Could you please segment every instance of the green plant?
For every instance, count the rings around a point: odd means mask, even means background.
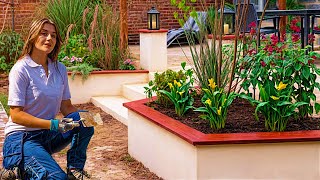
[[[209,89],[203,88],[202,89],[204,93],[204,95],[201,100],[205,107],[200,107],[195,109],[194,111],[196,111],[204,113],[204,114],[200,116],[202,118],[209,121],[210,127],[216,129],[220,129],[225,127],[226,120],[228,108],[231,104],[236,96],[236,94],[234,93],[227,94],[223,89],[219,89],[216,85],[216,84],[213,80],[213,78],[212,78],[208,80],[209,84]]]
[[[158,103],[167,107],[172,104],[169,98],[162,93],[159,92],[159,90],[163,90],[170,91],[170,89],[168,85],[168,83],[172,83],[174,80],[179,81],[186,81],[187,77],[184,71],[180,70],[177,72],[169,69],[161,73],[156,72],[154,76],[154,80],[149,82],[149,86],[147,87],[143,87],[145,88],[145,92],[147,96],[147,97],[151,98],[152,94],[152,92],[155,92],[157,97],[157,101]],[[182,64],[181,62],[181,66],[186,64],[184,61]]]
[[[82,26],[83,14],[85,10],[88,6],[93,8],[94,4],[89,0],[50,0],[46,2],[43,10],[46,15],[55,22],[56,22],[57,26],[60,31],[62,39],[63,39],[67,36],[67,32],[70,25],[73,25],[73,28],[71,32],[72,35],[81,34],[83,30],[83,28],[87,28],[90,26],[88,23],[84,24],[84,27]],[[89,13],[86,15],[88,19],[92,19],[92,14]]]
[[[174,105],[176,114],[179,116],[182,116],[190,109],[194,107],[192,105],[194,100],[192,96],[191,97],[190,89],[193,84],[193,79],[192,75],[193,73],[191,69],[185,70],[186,63],[182,63],[182,67],[185,72],[186,77],[187,75],[187,80],[182,80],[178,79],[168,83],[168,85],[170,89],[170,91],[163,90],[159,90],[159,92],[165,94],[171,101]]]
[[[196,33],[189,31],[185,31],[187,38],[192,58],[193,65],[192,66],[196,76],[196,80],[201,87],[208,88],[208,79],[213,78],[219,88],[223,88],[227,87],[226,90],[229,94],[231,92],[233,75],[233,71],[238,54],[233,52],[238,52],[236,43],[234,44],[222,44],[223,29],[219,27],[223,26],[224,16],[222,12],[225,7],[232,8],[234,7],[222,0],[219,7],[217,5],[211,6],[202,10],[207,14],[197,12],[195,7],[191,5],[198,1],[194,0],[189,2],[182,0],[180,1],[176,0],[172,0],[171,4],[179,9],[184,14],[179,16],[178,12],[174,12],[174,16],[182,26],[189,15],[194,19],[200,30]],[[209,32],[212,38],[210,42],[208,39]],[[200,3],[206,3],[202,0],[197,2]],[[218,12],[220,6],[221,11]]]
[[[189,15],[194,19],[200,30],[196,33],[189,31],[185,31],[189,45],[193,62],[192,66],[196,76],[196,80],[204,94],[202,101],[205,106],[195,110],[205,113],[201,117],[208,120],[211,127],[218,129],[223,128],[225,123],[228,107],[236,96],[234,92],[235,85],[233,80],[234,78],[234,73],[242,45],[246,43],[241,39],[239,41],[240,27],[239,23],[245,22],[246,18],[241,18],[241,14],[236,14],[239,18],[235,25],[235,39],[234,44],[222,44],[223,35],[223,31],[222,27],[224,22],[229,20],[224,17],[223,11],[225,7],[232,9],[234,7],[223,0],[209,7],[202,10],[207,13],[196,12],[195,7],[192,7],[192,3],[196,2],[196,0],[189,2],[182,0],[171,0],[171,4],[179,9],[184,14],[180,17],[177,11],[174,16],[182,26]],[[202,0],[197,2],[204,5],[206,2]],[[209,32],[212,39],[208,40]],[[212,88],[213,82],[215,82],[215,88]]]
[[[110,6],[105,2],[100,1],[78,0],[51,0],[46,3],[44,10],[48,17],[54,20],[61,32],[62,38],[75,35],[84,34],[85,38],[84,43],[86,41],[88,49],[90,53],[84,60],[87,63],[99,68],[109,70],[118,70],[121,62],[124,57],[127,57],[128,51],[128,47],[120,48],[120,18],[119,13],[116,8]]]
[[[127,47],[122,49],[120,47],[120,19],[119,12],[114,8],[105,4],[97,4],[94,9],[93,18],[90,24],[90,29],[86,31],[89,32],[88,41],[88,45],[90,52],[94,54],[95,58],[97,58],[99,67],[103,69],[115,70],[119,70],[120,63],[126,56],[127,58],[128,51]]]
[[[72,79],[74,79],[75,74],[80,73],[82,76],[82,80],[85,81],[88,77],[91,71],[95,70],[99,70],[99,68],[96,68],[95,64],[91,64],[90,53],[87,47],[86,46],[85,41],[86,37],[82,34],[77,34],[79,35],[75,35],[71,36],[63,46],[62,49],[59,54],[58,57],[61,61],[66,66],[69,71],[72,71]]]
[[[255,114],[256,119],[258,120],[258,111],[264,116],[265,120],[265,126],[268,130],[273,131],[284,131],[290,117],[295,117],[297,114],[296,109],[301,106],[309,104],[305,102],[292,102],[292,87],[291,89],[292,84],[286,84],[281,81],[278,84],[274,81],[267,80],[264,84],[258,84],[261,100],[254,100],[253,98],[249,97],[242,96],[257,105],[256,107]]]
[[[20,55],[24,44],[20,34],[19,34],[15,32],[7,31],[9,32],[4,32],[0,34],[0,71],[2,71],[9,72],[12,67],[14,64],[18,59]]]
[[[74,35],[69,38],[68,39],[66,43],[64,44],[63,45],[60,52],[58,56],[58,60],[59,58],[63,64],[64,63],[67,67],[75,65],[75,63],[84,61],[85,63],[87,59],[87,62],[90,64],[90,61],[88,61],[89,54],[90,54],[85,41],[86,41],[86,38],[84,34],[77,34],[79,35]],[[76,57],[77,59],[74,58]]]
[[[9,106],[7,105],[8,103],[8,96],[6,94],[2,93],[0,93],[0,101],[2,105],[4,108],[4,109],[9,116],[9,111],[10,113],[9,109]]]
[[[82,63],[76,66],[67,67],[67,70],[72,72],[71,77],[73,81],[75,76],[75,75],[80,73],[82,76],[82,82],[83,82],[89,78],[87,77],[91,74],[89,73],[95,70],[99,70],[99,68],[94,68],[93,66],[86,63]]]
[[[119,69],[122,70],[135,70],[136,69],[134,65],[134,62],[130,59],[126,59],[125,62],[124,60],[122,64],[121,64]]]
[[[154,86],[154,80],[153,82],[152,80],[148,82],[148,86],[145,86],[144,89],[145,89],[144,94],[145,92],[147,99],[148,97],[148,102],[149,104],[152,100],[153,92],[156,92],[156,86]]]
[[[303,118],[309,115],[313,114],[314,110],[318,113],[320,109],[319,105],[316,101],[316,97],[314,93],[315,88],[320,89],[320,84],[316,80],[317,75],[320,75],[320,71],[314,63],[314,61],[320,58],[320,54],[311,51],[307,52],[309,46],[305,49],[301,49],[300,41],[300,37],[298,33],[300,29],[297,25],[297,21],[293,20],[290,25],[292,33],[288,35],[286,41],[278,41],[278,37],[275,36],[267,37],[264,42],[260,47],[261,48],[257,50],[249,46],[248,52],[244,56],[239,62],[237,75],[243,80],[241,85],[248,94],[250,85],[254,89],[260,84],[261,88],[266,86],[264,85],[270,81],[274,83],[280,81],[292,84],[290,94],[292,99],[297,102],[304,102],[308,103],[299,107],[299,116]],[[312,102],[315,102],[313,107]]]

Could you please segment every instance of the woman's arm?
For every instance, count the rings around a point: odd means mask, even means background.
[[[46,129],[50,129],[51,123],[51,121],[35,117],[23,111],[23,107],[19,106],[10,106],[10,115],[13,122],[17,124],[32,128],[39,128]]]
[[[73,112],[76,112],[77,111],[77,107],[76,109],[72,104],[70,99],[66,100],[62,100],[60,110],[63,115],[63,116],[67,116],[69,114]]]

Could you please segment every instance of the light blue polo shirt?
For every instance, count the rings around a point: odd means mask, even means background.
[[[40,65],[34,62],[28,55],[23,58],[17,61],[11,70],[9,76],[9,89],[8,106],[22,106],[24,111],[36,117],[49,120],[55,117],[60,110],[61,102],[62,100],[66,100],[71,98],[70,92],[68,84],[68,79],[66,67],[61,63],[59,62],[56,64],[49,59],[48,60],[48,77],[46,76],[44,68]],[[13,131],[21,130],[30,131],[39,130],[39,128],[30,128],[13,123],[11,117],[9,117],[9,120],[6,124],[5,131],[5,135]]]

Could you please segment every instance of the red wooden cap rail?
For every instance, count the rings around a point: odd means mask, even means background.
[[[127,73],[149,73],[149,71],[147,70],[103,70],[101,71],[93,71],[89,73],[92,74],[112,74]],[[71,75],[72,73],[73,72],[68,72],[68,75]],[[79,74],[81,73],[76,73]]]
[[[164,33],[168,32],[168,29],[163,29],[155,30],[143,29],[139,29],[138,32],[141,33]]]
[[[262,132],[246,133],[212,134],[205,134],[190,127],[157,111],[143,104],[149,101],[147,99],[140,100],[124,103],[123,106],[135,112],[161,127],[178,136],[191,144],[196,145],[208,145],[231,144],[238,144],[261,143],[269,143],[292,142],[320,141],[320,130],[301,131],[279,132]],[[153,100],[157,99],[154,96]]]
[[[236,36],[233,34],[230,34],[226,35],[222,35],[222,40],[235,40]],[[208,39],[213,39],[213,34],[209,34],[208,37]],[[242,34],[240,34],[238,38],[240,39],[243,38],[244,35]],[[220,35],[219,37],[217,34],[216,39],[220,39]]]

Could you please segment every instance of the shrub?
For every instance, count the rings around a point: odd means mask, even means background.
[[[24,42],[19,34],[15,32],[7,31],[9,32],[4,32],[0,34],[0,71],[2,71],[9,72],[12,67],[14,64],[18,59],[20,57]]]
[[[66,66],[69,71],[72,71],[72,79],[74,79],[74,76],[79,73],[82,75],[82,79],[83,81],[87,79],[91,71],[95,70],[99,70],[99,68],[96,68],[96,63],[95,65],[94,60],[92,64],[90,53],[86,45],[85,40],[85,35],[81,34],[77,35],[74,35],[70,37],[64,45],[63,45],[58,57],[62,63]]]
[[[81,34],[83,30],[82,21],[83,13],[85,9],[89,6],[93,6],[92,5],[91,1],[87,0],[48,0],[44,5],[44,6],[43,10],[46,15],[56,23],[58,28],[60,31],[62,39],[64,39],[67,35],[68,28],[70,25],[74,25],[74,27],[71,32],[73,36],[74,35]],[[85,28],[87,28],[90,26],[87,24],[85,24]],[[92,16],[92,14],[86,16]]]
[[[192,105],[194,100],[191,95],[190,91],[194,81],[192,75],[193,75],[193,71],[191,69],[185,70],[186,63],[181,63],[183,69],[184,73],[184,75],[188,78],[181,80],[182,79],[173,80],[173,82],[168,82],[167,86],[168,85],[170,90],[169,91],[165,90],[159,90],[160,93],[162,93],[167,96],[174,105],[176,114],[179,116],[182,116],[190,109],[194,107]]]
[[[121,64],[119,69],[122,70],[135,70],[136,69],[134,65],[134,62],[130,59],[126,59],[126,60],[121,63],[123,64]]]
[[[175,81],[173,80],[185,82],[186,81],[188,76],[184,72],[183,70],[179,70],[178,72],[168,69],[162,73],[155,73],[154,80],[149,82],[149,87],[143,87],[145,88],[145,92],[148,98],[151,98],[152,94],[152,92],[155,92],[157,96],[157,101],[158,103],[167,107],[170,105],[172,105],[172,103],[169,98],[159,91],[161,90],[170,91],[170,87],[169,87],[168,83],[172,83]],[[181,63],[185,65],[185,62]]]
[[[320,69],[314,64],[315,60],[320,59],[320,54],[313,52],[307,52],[308,46],[304,49],[301,49],[300,38],[298,33],[301,29],[297,27],[296,19],[291,22],[291,29],[292,33],[288,35],[286,40],[278,41],[278,37],[274,35],[266,38],[266,39],[258,51],[253,48],[249,47],[248,52],[239,62],[238,66],[239,68],[238,75],[244,80],[241,85],[248,93],[249,89],[249,86],[256,87],[260,84],[264,86],[268,81],[275,82],[281,81],[285,83],[292,84],[292,97],[295,101],[308,103],[308,105],[300,106],[299,111],[300,117],[305,117],[309,114],[310,116],[314,111],[311,101],[316,102],[316,97],[314,93],[315,88],[320,89],[320,84],[316,80],[316,76],[320,74]],[[316,112],[320,111],[319,104],[315,102]]]

